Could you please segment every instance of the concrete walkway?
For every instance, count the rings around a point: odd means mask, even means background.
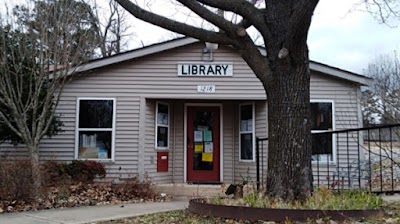
[[[24,212],[4,214],[0,214],[0,224],[70,224],[91,223],[101,221],[112,220],[161,212],[177,210],[181,210],[188,207],[188,199],[178,199],[168,202],[155,202],[119,205],[112,205],[90,206],[72,208],[56,209],[31,212]]]

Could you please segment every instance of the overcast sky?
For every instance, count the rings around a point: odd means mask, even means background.
[[[380,54],[389,53],[396,49],[400,50],[400,27],[392,28],[384,24],[380,24],[371,17],[368,13],[355,10],[351,10],[356,3],[361,0],[321,0],[314,14],[308,40],[310,52],[310,59],[319,62],[344,69],[362,74],[364,70],[372,59]],[[172,37],[167,32],[146,23],[134,21],[136,39],[140,39],[146,45],[153,43],[162,41],[166,37]]]
[[[390,27],[384,24],[379,24],[369,13],[360,11],[364,7],[359,7],[358,10],[350,10],[359,2],[364,0],[320,0],[312,20],[308,41],[310,52],[310,59],[322,63],[358,73],[363,74],[363,70],[367,68],[368,63],[380,54],[390,53],[396,50],[400,51],[400,27]],[[130,41],[129,48],[135,48],[163,41],[167,39],[172,39],[173,35],[169,32],[144,22],[132,18],[131,16],[135,35]],[[177,17],[182,21],[189,23],[194,23],[192,16],[177,16],[176,7],[168,4],[171,0],[131,0],[134,1],[145,2],[152,11],[166,15],[170,18]],[[109,0],[94,0],[101,4],[105,3]],[[400,25],[400,19],[390,24],[393,25]],[[15,2],[10,2],[10,6],[18,2],[22,2],[25,0],[15,0]],[[179,13],[185,10],[178,8]]]

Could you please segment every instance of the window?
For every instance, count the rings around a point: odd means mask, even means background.
[[[327,102],[323,101],[321,102],[311,102],[311,132],[316,133],[328,131],[332,131],[334,129],[333,102]],[[312,161],[322,161],[327,162],[328,160],[333,162],[335,154],[334,153],[334,139],[335,135],[329,134],[312,134]]]
[[[239,127],[240,127],[239,133],[240,161],[254,161],[255,148],[254,127],[255,129],[254,118],[254,104],[243,104],[241,105],[240,106],[240,111],[239,115],[240,119]]]
[[[81,159],[86,159],[109,160],[113,159],[115,132],[115,99],[110,99],[82,98],[77,100],[77,126],[76,137],[77,141],[76,154],[76,158]]]
[[[156,115],[157,113],[156,120],[156,148],[161,149],[167,149],[169,146],[169,104],[165,103],[157,102],[156,109]]]

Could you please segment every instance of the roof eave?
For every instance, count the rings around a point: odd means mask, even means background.
[[[192,38],[188,37],[186,38],[182,38],[180,39],[153,45],[137,49],[130,52],[125,53],[107,58],[102,59],[93,61],[83,65],[77,67],[75,71],[77,73],[83,72],[95,69],[113,64],[133,59],[145,56],[164,51],[183,46],[194,43],[199,42],[199,40]]]
[[[353,82],[363,85],[368,85],[371,83],[372,79],[368,77],[348,71],[337,68],[320,63],[312,61],[310,61],[310,70],[323,73],[326,74],[342,79]],[[267,55],[266,52],[265,48],[259,46],[259,50],[262,55],[265,56]]]

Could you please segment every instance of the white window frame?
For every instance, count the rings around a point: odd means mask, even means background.
[[[311,133],[319,133],[329,131],[334,131],[336,130],[335,123],[336,125],[335,106],[335,102],[334,100],[318,99],[312,99],[310,100],[310,104],[313,103],[331,103],[332,107],[332,130],[311,130]],[[337,135],[338,134],[333,134],[332,137],[332,160],[328,160],[328,157],[326,160],[312,161],[312,164],[318,164],[316,163],[323,164],[336,164],[336,153],[337,155],[336,147],[337,139],[336,141]]]
[[[249,103],[243,103],[239,104],[239,123],[238,127],[239,133],[239,161],[242,162],[255,162],[255,156],[256,158],[255,151],[255,147],[256,143],[255,139],[255,103],[253,102]],[[247,159],[242,159],[241,154],[241,134],[249,134],[247,133],[252,133],[252,142],[253,148],[252,146],[253,151],[252,153],[253,157],[251,160]],[[250,105],[252,106],[252,130],[250,131],[241,131],[241,113],[242,113],[241,109],[243,106],[247,106]]]
[[[89,97],[78,97],[76,101],[76,117],[75,138],[75,152],[74,159],[79,160],[86,160],[105,161],[114,161],[115,157],[115,149],[116,117],[116,98],[111,98]],[[79,128],[80,101],[82,100],[102,100],[106,101],[111,100],[113,101],[113,115],[112,113],[113,119],[112,124],[112,128]],[[79,153],[79,132],[81,131],[111,131],[112,138],[111,157],[110,159],[86,158],[80,158],[78,157]]]
[[[156,101],[155,120],[155,149],[160,150],[168,150],[170,145],[170,122],[171,118],[170,109],[170,104],[166,102],[160,101]],[[158,124],[158,110],[159,104],[164,105],[168,107],[168,125],[160,124]],[[158,126],[163,127],[167,127],[168,132],[167,135],[167,146],[165,147],[159,147],[157,143],[158,135]]]

